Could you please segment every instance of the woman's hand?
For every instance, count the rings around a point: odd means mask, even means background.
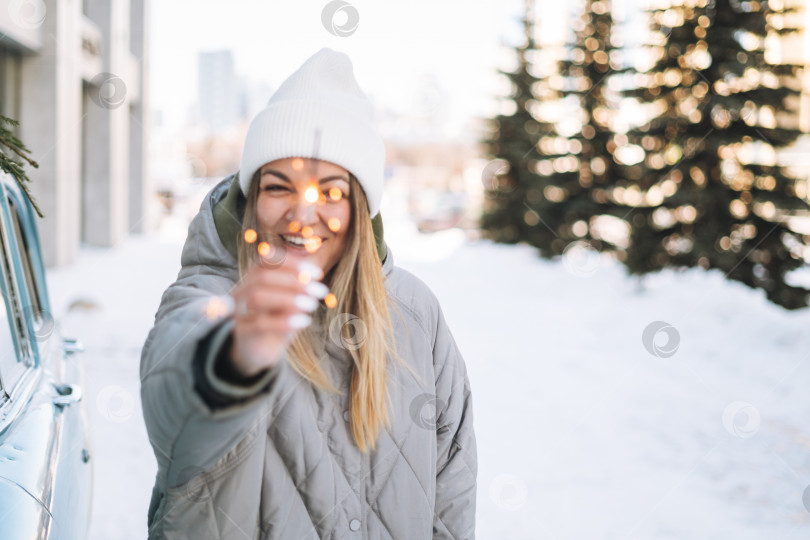
[[[275,366],[281,359],[286,348],[297,333],[311,323],[310,313],[318,308],[318,299],[324,298],[328,291],[327,287],[319,281],[323,276],[322,270],[316,265],[289,251],[281,266],[270,268],[254,265],[248,270],[232,292],[235,304],[233,339],[230,354],[235,370],[247,378]]]

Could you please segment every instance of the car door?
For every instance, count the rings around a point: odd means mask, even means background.
[[[14,353],[7,346],[0,354],[0,379],[4,400],[0,407],[8,412],[0,426],[0,452],[15,458],[5,462],[0,457],[0,486],[6,483],[10,506],[30,507],[33,502],[41,509],[37,518],[34,510],[0,518],[0,538],[77,539],[86,537],[90,512],[92,481],[88,424],[81,393],[83,375],[75,342],[63,339],[60,328],[52,315],[37,232],[31,206],[13,179],[6,175],[0,185],[0,262],[6,318]],[[0,341],[6,328],[0,319]],[[4,504],[0,488],[0,509],[10,507]],[[28,497],[21,497],[13,490],[15,486]],[[34,521],[37,529],[31,534]]]

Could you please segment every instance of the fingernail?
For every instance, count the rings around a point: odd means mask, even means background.
[[[294,300],[294,304],[300,309],[311,312],[318,308],[318,302],[311,296],[302,294],[298,294]]]
[[[299,313],[293,315],[288,319],[288,323],[291,328],[296,329],[301,329],[309,326],[313,319],[308,315]]]
[[[329,290],[327,286],[319,282],[314,281],[307,284],[304,288],[307,293],[317,298],[322,299],[328,294]]]
[[[321,268],[317,265],[309,261],[304,260],[299,263],[298,268],[299,272],[305,273],[309,275],[312,279],[319,280],[323,277],[323,272]]]

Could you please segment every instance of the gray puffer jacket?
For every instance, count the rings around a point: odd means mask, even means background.
[[[218,298],[227,295],[239,277],[232,249],[223,245],[213,209],[234,191],[231,176],[209,193],[189,228],[177,280],[165,292],[141,357],[141,398],[148,434],[159,466],[148,515],[149,539],[387,539],[474,538],[477,462],[470,387],[464,362],[432,291],[414,275],[395,266],[389,246],[382,266],[399,353],[418,374],[418,379],[395,360],[388,361],[391,429],[381,429],[376,450],[364,456],[353,442],[348,423],[348,396],[323,393],[296,373],[286,361],[250,380],[238,380],[222,369],[221,354],[230,338],[233,320],[222,316]],[[313,328],[325,343],[323,366],[337,387],[348,390],[352,365],[348,350],[316,324]]]

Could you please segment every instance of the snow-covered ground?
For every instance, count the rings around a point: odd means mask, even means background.
[[[584,250],[574,250],[561,262],[540,261],[531,248],[470,241],[458,230],[420,236],[409,223],[386,213],[386,236],[396,264],[414,272],[434,290],[467,363],[472,389],[479,458],[477,537],[483,539],[673,539],[794,540],[810,538],[810,309],[790,313],[767,303],[761,293],[723,280],[719,273],[697,271],[660,273],[641,282],[627,277],[619,265]],[[145,539],[147,510],[156,467],[140,412],[138,366],[140,350],[164,290],[175,279],[186,224],[168,220],[158,233],[133,237],[114,249],[84,249],[77,264],[48,272],[54,307],[70,333],[84,340],[88,407],[92,421],[95,465],[95,498],[90,540]]]

